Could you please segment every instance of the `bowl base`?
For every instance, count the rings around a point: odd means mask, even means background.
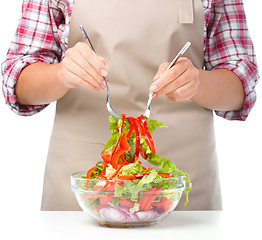
[[[157,223],[158,223],[158,221],[148,222],[140,222],[124,223],[120,223],[108,222],[98,221],[98,224],[104,227],[117,228],[129,228],[144,227],[151,226]]]

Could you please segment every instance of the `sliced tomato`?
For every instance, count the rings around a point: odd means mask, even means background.
[[[168,211],[172,206],[173,202],[167,198],[166,197],[162,197],[161,199],[162,207],[163,211]]]
[[[88,190],[90,182],[91,181],[86,181],[85,185],[85,189],[86,187]]]
[[[104,189],[109,192],[113,192],[114,191],[115,183],[114,182],[110,182],[106,188]]]
[[[88,193],[90,194],[81,197],[82,200],[89,200],[94,198],[98,196],[98,194],[96,193]]]
[[[121,207],[132,208],[134,207],[134,202],[130,201],[132,200],[124,199],[120,199],[119,202],[119,204]]]
[[[152,209],[153,205],[152,207],[153,200],[156,198],[153,196],[143,196],[145,197],[141,197],[139,201],[140,206],[140,210],[145,211]]]
[[[106,206],[110,203],[112,203],[112,197],[110,197],[106,195],[101,195],[99,200],[100,202],[100,207],[102,207]]]
[[[153,201],[156,200],[154,199],[160,195],[159,189],[154,186],[153,188],[149,190],[144,192],[144,197],[140,198],[139,202],[140,206],[140,209],[146,211],[152,209],[153,205]]]

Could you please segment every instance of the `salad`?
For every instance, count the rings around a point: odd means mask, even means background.
[[[156,128],[168,127],[163,123],[151,119],[147,119],[142,115],[136,118],[130,117],[126,117],[122,114],[121,119],[117,120],[112,116],[109,117],[110,129],[112,135],[108,140],[101,154],[102,161],[97,162],[95,166],[88,170],[86,174],[81,176],[82,180],[80,184],[82,192],[78,198],[79,202],[81,202],[82,208],[87,209],[104,221],[125,223],[130,222],[153,221],[157,219],[162,215],[174,209],[184,191],[186,198],[184,205],[188,205],[188,193],[191,188],[191,184],[187,173],[176,168],[175,164],[168,159],[157,155],[152,136]],[[146,161],[153,165],[158,167],[158,171],[152,168],[143,166],[143,161]]]

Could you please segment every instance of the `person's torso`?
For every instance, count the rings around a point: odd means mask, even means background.
[[[153,0],[133,0],[131,4],[129,0],[77,0],[75,4],[70,27],[69,43],[68,47],[73,47],[78,41],[85,41],[78,26],[83,25],[96,50],[97,54],[102,56],[107,60],[108,77],[110,81],[110,94],[111,104],[117,113],[137,117],[145,111],[150,86],[160,64],[172,60],[188,40],[192,44],[184,56],[189,58],[196,67],[202,68],[204,63],[203,51],[204,19],[203,6],[201,0],[167,0],[163,1]],[[110,135],[108,120],[109,114],[106,108],[106,91],[98,92],[79,87],[72,90],[57,102],[57,109],[47,164],[42,209],[76,208],[75,202],[70,194],[70,186],[63,185],[63,181],[68,178],[73,172],[86,170],[100,160],[100,154],[107,139]],[[216,158],[212,111],[206,109],[191,101],[179,102],[172,102],[163,96],[152,101],[151,108],[151,118],[165,123],[169,128],[157,130],[153,136],[158,154],[173,161],[180,170],[188,172],[193,184],[193,188],[190,195],[191,202],[185,210],[220,209],[219,185]],[[59,186],[63,186],[60,194],[52,184],[60,182]],[[63,202],[62,197],[70,196],[70,200]],[[183,200],[177,209],[182,209]]]

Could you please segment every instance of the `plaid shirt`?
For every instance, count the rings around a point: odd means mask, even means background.
[[[74,4],[74,0],[24,0],[22,7],[22,15],[15,35],[7,54],[6,60],[2,63],[3,83],[3,91],[6,102],[15,113],[25,116],[30,116],[44,109],[47,105],[24,106],[19,104],[14,91],[14,87],[21,71],[26,66],[35,62],[43,62],[51,64],[57,63],[61,61],[67,48],[70,20]],[[245,120],[247,117],[256,100],[255,86],[259,77],[253,45],[249,35],[242,0],[202,0],[205,18],[204,33],[204,51],[205,69],[208,70],[225,68],[231,70],[239,77],[242,82],[246,95],[243,107],[240,111],[216,111],[216,115],[232,120]]]

